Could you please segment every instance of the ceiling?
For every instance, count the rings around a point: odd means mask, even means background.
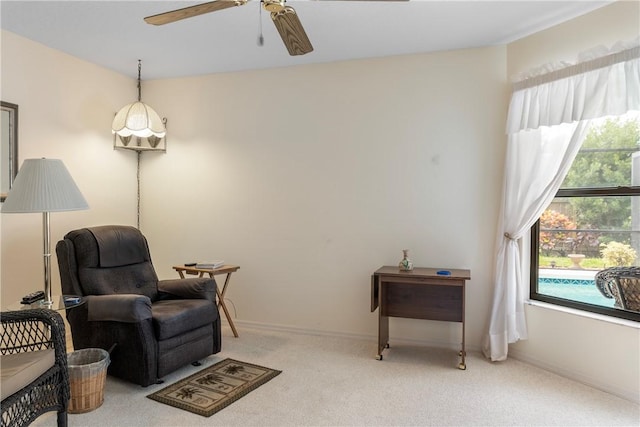
[[[190,1],[19,1],[1,0],[0,5],[1,28],[61,51],[132,77],[137,77],[137,60],[142,59],[142,79],[167,78],[297,65],[505,44],[609,4],[611,0],[464,1],[454,0],[366,1],[288,0],[287,5],[294,7],[315,50],[307,55],[293,57],[289,56],[267,12],[261,9],[259,0],[251,0],[245,5],[202,15],[161,26],[148,25],[143,21],[143,17],[202,3]],[[257,45],[261,27],[264,38],[263,46]]]

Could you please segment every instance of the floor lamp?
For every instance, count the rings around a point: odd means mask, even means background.
[[[49,218],[50,212],[70,211],[88,209],[87,203],[61,160],[40,158],[42,159],[26,159],[22,165],[2,206],[2,213],[43,213],[44,288],[45,298],[41,304],[52,304],[51,277],[50,223]]]

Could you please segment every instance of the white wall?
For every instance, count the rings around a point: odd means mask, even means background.
[[[511,346],[509,354],[636,401],[640,401],[640,329],[632,322],[622,325],[538,306],[526,306],[529,339]],[[597,46],[609,47],[620,41],[630,41],[640,35],[640,1],[623,1],[595,11],[587,15],[508,45],[508,69],[510,75],[525,72],[533,67],[552,62],[564,61],[575,62],[577,54]]]
[[[175,277],[171,266],[182,262],[221,258],[242,267],[234,276],[229,294],[240,320],[320,331],[371,335],[377,334],[377,313],[370,314],[370,274],[382,265],[396,265],[407,247],[416,266],[470,268],[468,334],[470,345],[478,347],[486,318],[491,266],[490,248],[494,240],[504,144],[503,128],[506,105],[504,47],[349,62],[148,82],[146,100],[168,118],[169,154],[143,158],[143,229],[150,239],[155,264],[163,277]],[[459,343],[460,324],[394,321],[392,337],[428,340],[444,345]]]

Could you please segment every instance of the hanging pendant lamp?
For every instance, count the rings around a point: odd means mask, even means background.
[[[137,82],[138,94],[138,101],[123,106],[116,114],[112,123],[112,129],[114,149],[119,149],[132,150],[137,152],[137,171],[136,175],[137,187],[137,228],[140,229],[140,203],[141,197],[140,170],[141,156],[143,151],[166,152],[166,127],[167,119],[159,116],[154,109],[141,101],[141,60],[138,60],[138,78]],[[129,145],[133,136],[137,143]],[[117,144],[118,139],[122,145]],[[161,141],[163,144],[159,147]]]
[[[141,101],[141,60],[138,60],[138,78],[137,82],[138,92],[138,101],[126,105],[116,114],[112,123],[112,133],[117,135],[124,146],[128,146],[132,136],[139,138],[146,138],[151,148],[155,148],[161,140],[166,134],[165,120],[161,119],[154,109]],[[140,139],[137,144],[140,145]]]

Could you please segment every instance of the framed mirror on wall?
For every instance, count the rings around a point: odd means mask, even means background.
[[[0,150],[0,202],[4,201],[8,193],[11,188],[18,171],[18,105],[2,101],[1,102]]]

